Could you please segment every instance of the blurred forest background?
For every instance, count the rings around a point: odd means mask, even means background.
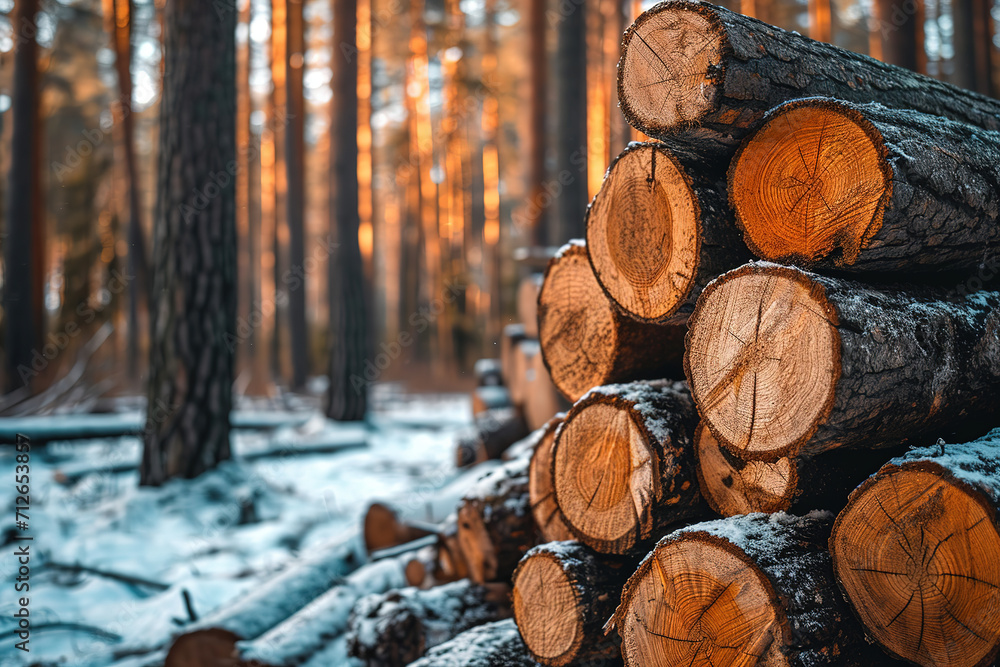
[[[358,0],[349,15],[356,23],[356,47],[335,43],[335,14],[341,0],[204,0],[215,12],[236,14],[236,134],[237,330],[235,394],[275,398],[290,389],[318,395],[328,366],[330,307],[326,264],[335,242],[332,137],[338,97],[337,85],[353,87],[357,97],[357,149],[339,157],[356,166],[358,234],[370,328],[366,380],[402,380],[414,391],[471,387],[471,364],[479,357],[495,357],[501,328],[512,319],[518,279],[544,265],[545,248],[581,234],[584,211],[612,158],[637,136],[618,112],[614,77],[621,35],[643,6],[634,0]],[[99,403],[105,396],[143,394],[149,359],[149,308],[163,69],[163,0],[0,0],[0,224],[5,262],[30,253],[30,276],[5,275],[0,341],[6,357],[0,413],[17,414]],[[992,0],[728,0],[728,8],[991,95],[998,87],[996,20],[1000,12]],[[31,373],[25,378],[9,355],[13,331],[30,330]],[[38,68],[17,78],[14,46],[32,52]],[[335,81],[335,58],[357,64],[357,77]],[[19,103],[30,109],[38,100],[24,133],[11,120]],[[8,309],[12,288],[29,295],[15,314]]]

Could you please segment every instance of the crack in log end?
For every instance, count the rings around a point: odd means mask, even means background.
[[[654,144],[638,144],[630,147],[615,160],[587,215],[587,247],[595,276],[607,295],[628,314],[643,322],[666,322],[691,295],[699,262],[701,209],[698,198],[681,166],[670,152]]]
[[[636,509],[634,484],[637,471],[633,466],[633,450],[649,447],[645,442],[632,443],[632,439],[641,436],[632,424],[628,411],[603,403],[595,403],[568,419],[563,425],[555,452],[554,474],[557,502],[570,527],[589,545],[600,551],[607,551],[613,545],[624,542],[628,547],[635,543],[635,536],[642,523]]]
[[[664,10],[648,12],[638,18],[623,40],[623,53],[619,67],[619,90],[630,90],[629,96],[620,96],[625,116],[656,132],[667,133],[676,128],[696,123],[704,115],[715,110],[722,77],[721,64],[724,45],[720,32],[710,16],[681,5]]]
[[[766,259],[809,265],[828,257],[843,265],[853,264],[871,239],[881,229],[883,209],[892,187],[892,170],[885,162],[883,141],[875,128],[853,109],[828,100],[813,99],[786,104],[771,114],[765,123],[745,141],[730,170],[730,199],[748,245],[757,255]]]
[[[744,461],[736,457],[719,444],[708,428],[700,424],[695,437],[695,449],[698,468],[699,488],[711,508],[722,516],[732,516],[757,512],[770,513],[789,510],[797,491],[797,470],[791,458],[783,457],[773,462],[763,461]]]
[[[514,579],[513,602],[515,618],[522,637],[529,651],[544,664],[558,666],[568,664],[573,658],[583,639],[583,624],[574,587],[558,561],[546,553],[527,555],[519,566]]]
[[[1000,644],[1000,538],[990,512],[974,490],[955,481],[942,467],[927,464],[919,466],[888,467],[859,489],[839,517],[830,542],[836,574],[860,618],[878,642],[893,654],[921,665],[976,666],[994,658]]]
[[[685,363],[691,390],[704,423],[719,443],[737,457],[747,460],[772,460],[789,454],[812,434],[831,409],[838,372],[840,337],[828,318],[823,293],[801,272],[774,266],[750,265],[723,275],[703,293],[690,322]]]
[[[735,547],[725,541],[699,533],[693,533],[661,542],[650,556],[651,566],[639,570],[629,583],[617,614],[623,654],[628,665],[748,666],[762,664],[788,664],[779,652],[783,643],[779,616],[774,606],[773,591],[766,579]]]

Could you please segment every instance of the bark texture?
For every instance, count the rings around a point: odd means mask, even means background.
[[[485,477],[462,500],[457,511],[458,527],[457,538],[468,569],[468,577],[476,583],[507,581],[524,553],[535,543],[537,535],[531,511],[528,489],[528,461],[523,458],[505,463]]]
[[[447,642],[433,648],[421,659],[412,663],[411,667],[535,667],[536,663],[531,658],[512,619],[508,619],[479,626],[463,633]]]
[[[463,580],[429,589],[406,588],[365,597],[360,599],[352,612],[347,632],[348,655],[363,661],[369,667],[403,667],[419,659],[429,650],[474,627],[510,617],[509,588],[503,585],[482,586]]]
[[[331,234],[337,244],[328,260],[328,286],[330,317],[330,380],[326,409],[327,416],[338,421],[355,421],[364,419],[367,403],[367,387],[364,364],[368,351],[368,315],[365,300],[365,281],[358,237],[359,223],[357,161],[358,149],[357,136],[358,114],[357,79],[357,57],[334,57],[333,62],[333,133],[331,137],[331,153],[334,157],[331,193]],[[356,51],[356,24],[357,0],[338,0],[334,6],[334,41],[342,54]]]
[[[230,457],[230,420],[234,354],[227,341],[227,333],[235,330],[236,307],[235,150],[236,91],[235,86],[235,12],[217,12],[210,4],[181,0],[165,6],[164,81],[160,117],[158,191],[154,229],[155,250],[150,371],[143,457],[140,469],[140,484],[157,486],[172,477],[195,477]]]
[[[742,139],[772,107],[792,99],[818,95],[864,103],[876,98],[883,104],[943,116],[993,130],[1000,130],[1000,102],[937,80],[830,45],[703,2],[662,2],[641,15],[625,34],[619,66],[619,96],[623,113],[632,125],[649,136],[687,143],[702,151],[731,154]],[[635,97],[642,90],[643,99]]]

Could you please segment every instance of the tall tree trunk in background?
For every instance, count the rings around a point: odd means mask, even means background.
[[[154,223],[155,252],[153,281],[152,326],[148,404],[140,484],[157,486],[173,476],[195,477],[230,456],[230,412],[232,400],[233,353],[227,339],[235,327],[236,293],[235,182],[235,129],[236,107],[235,72],[235,12],[217,12],[213,4],[196,0],[174,0],[165,6],[164,77],[160,117],[158,193]]]
[[[288,307],[291,360],[291,387],[298,389],[304,387],[309,370],[309,349],[306,313],[305,236],[304,212],[305,208],[305,140],[305,107],[303,81],[305,45],[304,40],[303,0],[287,0],[287,30],[286,69],[288,118],[286,142],[287,196],[287,219],[289,234],[289,267],[292,272],[288,280],[289,303]]]
[[[274,259],[272,270],[275,289],[274,324],[270,350],[274,382],[281,384],[289,379],[290,337],[287,318],[288,312],[288,282],[285,277],[291,277],[288,254],[289,234],[287,212],[287,199],[288,176],[286,164],[286,143],[291,120],[287,103],[287,0],[271,0],[271,66],[272,88],[270,97],[273,112],[271,127],[274,146],[274,220],[273,237],[269,242],[273,243]]]
[[[331,232],[337,244],[329,259],[328,291],[330,320],[330,373],[326,412],[328,417],[342,421],[362,420],[366,414],[367,388],[364,375],[368,333],[362,262],[358,239],[359,226],[357,160],[358,154],[357,130],[358,108],[357,81],[357,0],[334,0],[334,28],[332,134]]]
[[[828,43],[832,41],[831,8],[831,0],[809,0],[809,34],[810,38]]]
[[[560,244],[571,238],[582,238],[585,234],[584,215],[589,202],[587,175],[587,87],[586,4],[562,3],[560,7],[560,20],[558,28],[557,77],[557,125],[558,159],[557,166],[559,181],[567,180],[559,197],[559,221],[557,234],[548,240],[550,244]]]
[[[250,44],[249,29],[251,17],[252,0],[241,0],[238,20],[241,27],[246,26],[245,31],[241,30],[244,39],[237,42],[236,70],[236,134],[237,168],[235,187],[236,206],[235,213],[237,236],[237,273],[239,277],[237,297],[237,324],[234,338],[236,387],[238,392],[245,391],[253,374],[254,328],[251,324],[251,309],[254,303],[253,287],[243,290],[244,285],[252,286],[254,278],[252,243],[253,239],[250,222],[250,164],[252,157],[250,149],[251,135],[250,127],[251,99],[249,85],[250,57]]]
[[[10,166],[6,221],[4,295],[4,314],[6,322],[7,390],[13,390],[29,384],[39,369],[32,369],[32,353],[38,344],[43,331],[44,232],[45,226],[42,204],[41,152],[43,136],[39,105],[38,47],[35,37],[39,0],[17,0],[12,18],[15,38],[14,73],[12,96],[12,131],[11,154],[14,158]]]
[[[874,21],[871,27],[870,55],[886,62],[920,72],[926,72],[926,58],[924,54],[923,33],[923,0],[873,0]]]
[[[992,94],[991,67],[991,54],[993,34],[993,21],[991,16],[992,0],[952,0],[951,4],[954,28],[953,39],[954,49],[953,74],[950,78],[951,82],[962,87],[988,95]]]
[[[532,214],[537,210],[537,215],[532,221],[531,239],[536,246],[544,246],[554,243],[556,239],[550,239],[547,207],[541,205],[545,196],[543,185],[546,175],[547,100],[548,58],[546,31],[546,0],[529,0],[528,17],[529,44],[530,112],[528,144],[529,152],[527,175],[528,211]],[[499,301],[500,291],[492,291],[499,286],[499,274],[495,285],[490,285],[493,298]]]
[[[145,237],[141,217],[141,206],[139,184],[134,143],[135,134],[131,100],[132,96],[131,59],[131,23],[132,9],[131,0],[105,0],[106,12],[116,56],[115,65],[119,86],[118,110],[124,161],[127,181],[129,223],[128,236],[127,274],[131,277],[129,288],[127,366],[130,379],[138,379],[140,342],[143,337],[140,328],[140,308],[149,303],[149,270]]]

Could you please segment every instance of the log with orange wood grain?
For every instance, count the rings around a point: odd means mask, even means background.
[[[945,434],[994,418],[1000,406],[1000,291],[958,296],[946,289],[883,285],[877,287],[760,261],[724,274],[705,289],[690,320],[685,362],[690,388],[703,421],[721,445],[744,460],[773,460],[786,456],[813,456],[838,447],[879,448]]]
[[[557,505],[568,527],[581,542],[602,553],[628,554],[657,538],[668,525],[696,516],[704,510],[698,490],[692,439],[697,419],[691,398],[684,383],[656,381],[602,386],[592,390],[574,405],[557,431],[552,458],[553,489]]]
[[[838,515],[830,541],[834,570],[839,582],[870,635],[889,652],[919,665],[965,667],[992,665],[1000,650],[1000,533],[996,510],[1000,509],[1000,428],[977,440],[961,444],[940,444],[912,450],[891,460],[852,494],[846,508]]]
[[[624,315],[607,297],[594,275],[584,241],[574,240],[563,247],[549,263],[538,299],[539,341],[544,362],[554,384],[566,399],[576,401],[592,387],[606,384],[679,375],[683,353],[684,327],[641,322]]]

